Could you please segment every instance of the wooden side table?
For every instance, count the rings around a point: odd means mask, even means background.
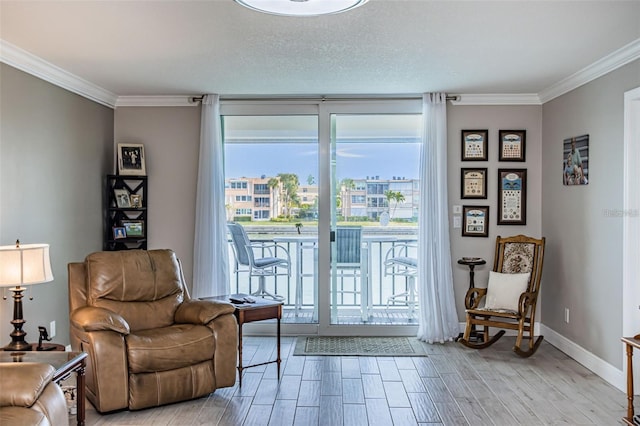
[[[475,288],[474,277],[475,271],[474,273],[475,266],[487,264],[484,259],[474,257],[472,258],[463,257],[456,262],[461,265],[466,265],[469,269],[469,289]],[[484,336],[477,332],[475,328],[475,324],[472,324],[472,327],[469,339],[474,339],[482,341],[484,340]],[[459,333],[457,340],[461,339],[465,333]],[[470,301],[473,305],[474,299],[475,298],[471,297]]]
[[[621,420],[628,425],[638,425],[638,419],[634,419],[634,400],[633,365],[632,358],[634,349],[640,349],[640,334],[633,337],[624,337],[620,340],[625,343],[626,348],[627,366],[627,415]]]
[[[245,303],[239,304],[230,302],[229,298],[233,297],[239,300],[249,295],[244,294],[228,295],[205,298],[201,300],[216,300],[228,302],[233,304],[235,308],[234,314],[238,323],[238,359],[239,387],[242,387],[242,371],[247,368],[259,366],[273,363],[277,363],[277,373],[278,381],[280,378],[281,356],[281,325],[282,311],[284,302],[252,296],[256,303]],[[265,362],[251,365],[243,365],[242,353],[243,355],[243,324],[252,322],[265,320],[270,319],[277,319],[277,328],[276,332],[277,340],[277,356],[275,360]]]

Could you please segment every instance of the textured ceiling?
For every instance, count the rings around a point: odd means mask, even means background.
[[[414,94],[430,91],[446,91],[452,93],[538,93],[640,37],[640,1],[498,1],[370,0],[367,4],[350,12],[322,17],[294,18],[261,14],[244,8],[229,0],[175,1],[4,1],[0,1],[0,38],[119,96],[215,93],[234,95]]]

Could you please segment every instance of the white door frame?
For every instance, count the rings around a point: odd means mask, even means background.
[[[622,335],[627,336],[633,336],[640,333],[640,178],[639,174],[640,166],[640,87],[624,93],[624,192],[623,217],[623,325]],[[640,368],[636,367],[634,373],[635,383],[640,383]],[[623,349],[623,368],[626,376],[626,356]]]

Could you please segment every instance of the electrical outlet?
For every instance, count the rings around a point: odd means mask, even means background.
[[[565,323],[567,323],[567,325],[570,321],[569,322],[570,317],[570,313],[569,308],[566,308],[565,306],[564,319]]]
[[[50,323],[49,336],[51,338],[55,337],[56,333],[56,323],[55,321],[51,321]]]

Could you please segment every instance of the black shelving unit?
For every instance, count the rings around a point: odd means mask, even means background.
[[[106,182],[106,221],[104,233],[104,250],[109,251],[140,249],[147,249],[148,218],[147,211],[148,201],[147,176],[111,175],[107,175]],[[116,238],[114,228],[125,228],[126,238]],[[132,199],[139,197],[140,204],[132,204]],[[122,198],[122,194],[127,194],[127,197]],[[120,195],[120,202],[117,201]]]

